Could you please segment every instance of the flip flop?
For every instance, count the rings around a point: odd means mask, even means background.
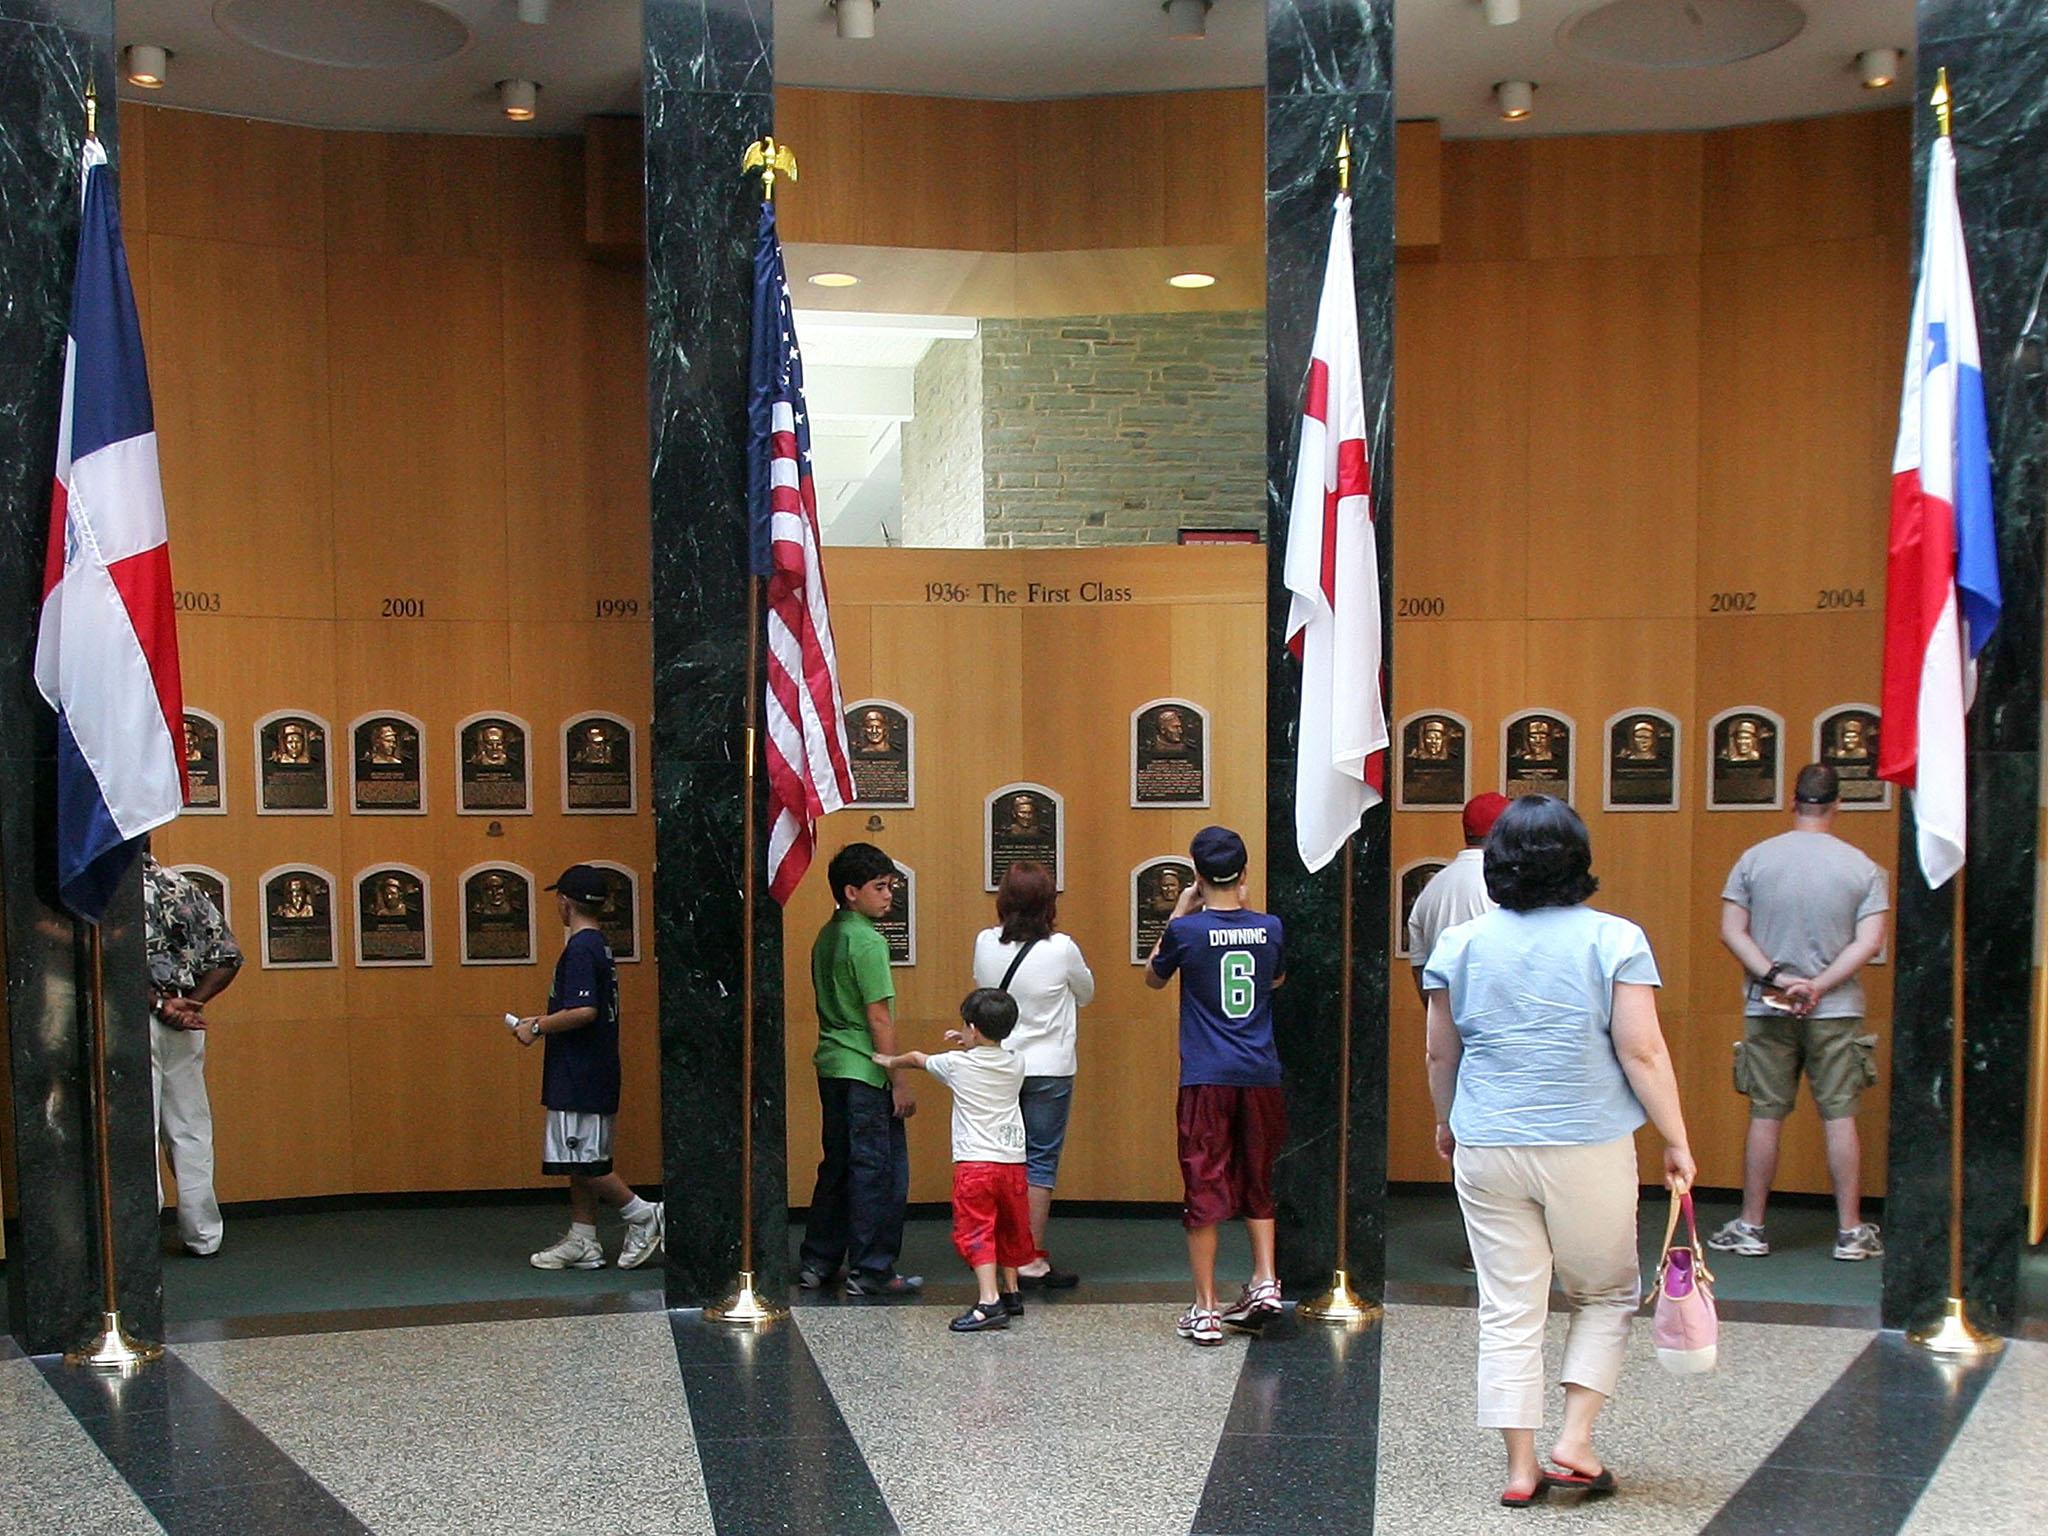
[[[1545,1478],[1556,1487],[1580,1490],[1589,1496],[1611,1495],[1616,1492],[1618,1486],[1610,1469],[1604,1468],[1596,1475],[1590,1475],[1568,1469],[1546,1472]]]
[[[1540,1473],[1537,1482],[1527,1494],[1516,1494],[1504,1491],[1499,1498],[1499,1503],[1504,1507],[1517,1509],[1526,1508],[1545,1499],[1555,1480],[1550,1473]]]

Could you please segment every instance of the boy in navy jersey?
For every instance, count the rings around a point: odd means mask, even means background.
[[[1178,1145],[1185,1192],[1183,1213],[1196,1299],[1176,1324],[1179,1335],[1203,1346],[1221,1343],[1223,1325],[1254,1332],[1282,1306],[1275,1266],[1275,1228],[1271,1173],[1287,1132],[1281,1067],[1274,1043],[1270,999],[1284,975],[1283,932],[1279,919],[1243,906],[1246,848],[1238,833],[1212,825],[1197,832],[1189,848],[1198,883],[1184,891],[1146,967],[1146,985],[1162,990],[1177,971],[1181,977]],[[1214,1278],[1218,1222],[1242,1216],[1252,1245],[1254,1274],[1234,1306],[1218,1311]]]

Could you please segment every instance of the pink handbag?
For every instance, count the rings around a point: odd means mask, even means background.
[[[1718,1318],[1712,1291],[1715,1279],[1705,1265],[1690,1191],[1673,1195],[1657,1280],[1653,1290],[1653,1338],[1659,1363],[1676,1376],[1710,1372],[1716,1364],[1718,1348]],[[1688,1228],[1689,1244],[1674,1244],[1681,1208]]]

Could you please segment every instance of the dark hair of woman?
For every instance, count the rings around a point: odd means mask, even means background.
[[[1514,911],[1573,906],[1587,901],[1598,888],[1598,880],[1590,874],[1591,856],[1589,834],[1583,821],[1564,801],[1547,795],[1529,795],[1515,799],[1501,815],[1485,843],[1483,870],[1488,893],[1499,906]]]
[[[1052,872],[1040,862],[1026,860],[1011,864],[1002,878],[997,892],[996,905],[1003,942],[1010,943],[1049,939],[1054,931],[1056,920],[1056,891]]]

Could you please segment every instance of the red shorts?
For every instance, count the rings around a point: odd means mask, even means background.
[[[1271,1175],[1286,1136],[1285,1092],[1278,1086],[1189,1085],[1180,1087],[1177,1106],[1178,1154],[1184,1182],[1184,1225],[1193,1230],[1233,1218],[1272,1219],[1275,1214]]]
[[[953,1200],[953,1236],[957,1251],[969,1266],[994,1263],[1006,1268],[1030,1264],[1037,1255],[1032,1239],[1024,1163],[959,1162],[954,1165]]]

